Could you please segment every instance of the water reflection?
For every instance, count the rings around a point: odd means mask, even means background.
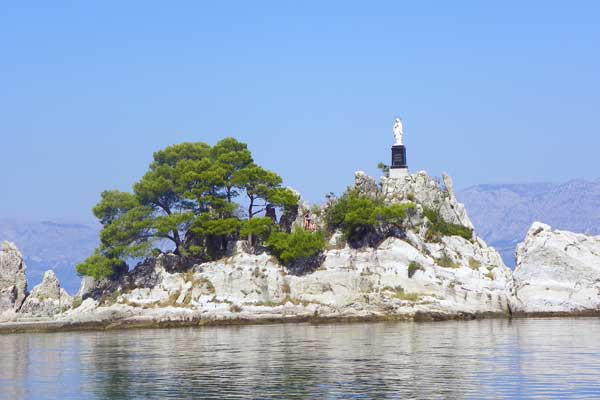
[[[368,398],[587,398],[600,395],[600,319],[537,319],[533,320],[493,320],[434,323],[390,323],[311,326],[307,324],[134,331],[7,335],[1,336],[0,398],[97,398],[101,399],[192,398],[291,398],[355,399]]]

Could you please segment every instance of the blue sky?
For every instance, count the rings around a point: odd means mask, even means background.
[[[181,141],[215,142],[224,136],[234,136],[248,143],[259,163],[280,173],[287,184],[301,191],[310,201],[320,201],[327,192],[341,193],[352,181],[355,169],[377,175],[376,164],[389,158],[394,116],[403,117],[410,169],[452,174],[459,189],[473,184],[548,181],[559,182],[575,178],[590,179],[600,176],[598,113],[600,102],[600,2],[374,2],[268,1],[104,2],[18,2],[3,4],[0,14],[0,167],[1,177],[0,216],[51,218],[63,216],[87,217],[103,189],[114,188],[126,190],[145,172],[153,151]]]

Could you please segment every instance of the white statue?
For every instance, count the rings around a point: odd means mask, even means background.
[[[403,127],[402,122],[399,118],[395,118],[394,126],[393,127],[393,131],[395,139],[395,145],[402,145],[403,143]]]

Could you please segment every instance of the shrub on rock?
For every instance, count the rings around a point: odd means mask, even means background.
[[[409,264],[407,271],[408,273],[408,277],[410,278],[419,270],[424,271],[424,270],[423,266],[419,263],[415,261],[411,261]]]
[[[386,237],[401,235],[404,221],[407,216],[407,212],[415,208],[414,203],[407,203],[387,205],[380,200],[361,194],[356,190],[349,190],[331,205],[326,211],[326,220],[328,228],[332,232],[338,229],[342,231],[346,240],[354,247],[360,247],[366,245],[375,246]]]
[[[269,237],[266,243],[272,254],[274,255],[293,272],[299,274],[313,270],[320,264],[320,256],[325,248],[325,238],[321,231],[311,232],[300,229],[296,229],[292,233],[280,232],[273,232]]]
[[[441,236],[459,236],[464,238],[467,240],[471,240],[473,236],[473,230],[467,227],[461,225],[445,222],[438,212],[430,208],[424,208],[423,213],[431,223],[427,232],[426,239],[430,241],[438,241]]]

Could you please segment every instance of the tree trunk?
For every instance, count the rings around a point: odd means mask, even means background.
[[[250,201],[248,209],[248,220],[252,219],[253,215],[252,215],[254,204],[254,197],[249,195]],[[252,234],[249,234],[248,237],[248,241],[251,246],[252,244]]]
[[[173,230],[173,236],[176,247],[174,253],[178,255],[180,255],[180,248],[182,244],[182,242],[178,231],[177,230]]]

